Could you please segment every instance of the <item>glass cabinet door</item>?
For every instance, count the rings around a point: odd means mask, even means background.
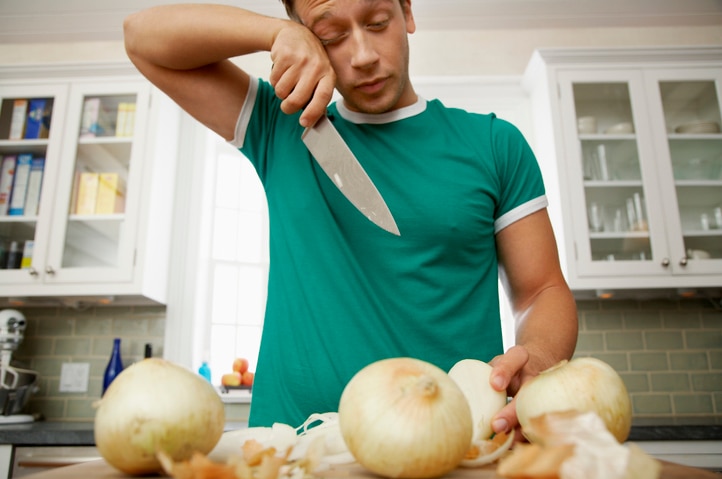
[[[54,181],[59,159],[58,144],[62,131],[62,115],[68,89],[61,85],[41,86],[0,86],[0,284],[22,284],[37,281],[42,268],[47,245],[44,241],[47,235]]]
[[[666,199],[668,209],[675,213],[672,223],[680,233],[670,238],[671,248],[676,254],[672,261],[680,272],[708,272],[719,274],[719,263],[722,258],[722,142],[720,104],[721,74],[714,71],[694,71],[674,75],[662,72],[648,83],[660,100],[654,106],[653,120],[663,136],[661,156],[668,157],[671,167],[661,172],[674,187]]]
[[[564,114],[567,149],[570,153],[570,186],[575,192],[574,197],[583,199],[583,203],[575,206],[575,232],[578,261],[582,266],[579,271],[589,275],[618,275],[658,272],[658,262],[653,260],[663,248],[653,234],[663,229],[658,210],[650,209],[649,200],[657,195],[654,184],[643,180],[650,172],[649,128],[645,121],[645,105],[641,93],[642,78],[638,75],[593,74],[588,77],[578,76],[560,77],[563,101]],[[621,262],[628,267],[620,268]]]
[[[135,83],[87,87],[77,86],[71,93],[67,136],[72,139],[64,150],[65,168],[61,175],[63,188],[59,191],[56,218],[57,241],[54,245],[49,268],[56,268],[53,274],[58,281],[85,279],[97,275],[98,281],[115,281],[127,278],[132,274],[136,220],[129,197],[140,188],[140,161],[136,160],[141,152],[137,132],[142,127],[139,109],[147,102],[147,90]]]

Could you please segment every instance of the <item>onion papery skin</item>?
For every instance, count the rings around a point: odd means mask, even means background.
[[[375,362],[360,370],[345,387],[339,404],[339,422],[343,438],[351,453],[362,466],[379,475],[395,478],[429,478],[441,476],[457,467],[464,458],[470,446],[473,428],[468,402],[457,384],[441,369],[427,362],[411,358],[391,358]]]
[[[603,421],[608,429],[621,444],[626,440],[631,429],[632,408],[628,392],[620,376],[610,365],[596,358],[587,357],[564,361],[544,371],[524,384],[516,395],[516,408],[518,420],[526,437],[532,442],[543,444],[543,437],[537,437],[525,430],[529,425],[531,419],[547,413],[568,411],[595,412]]]
[[[97,406],[94,427],[94,436],[97,449],[103,458],[116,469],[131,475],[145,475],[161,471],[162,467],[156,457],[156,452],[163,451],[175,461],[188,460],[194,452],[206,454],[213,449],[223,433],[225,418],[224,406],[218,394],[209,382],[187,369],[160,358],[148,358],[134,364],[124,370],[111,384]]]

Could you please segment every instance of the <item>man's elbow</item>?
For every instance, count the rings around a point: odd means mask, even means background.
[[[136,47],[138,43],[136,39],[137,37],[138,26],[140,13],[138,11],[127,16],[123,21],[123,37],[126,51],[130,58],[133,58],[137,51]]]

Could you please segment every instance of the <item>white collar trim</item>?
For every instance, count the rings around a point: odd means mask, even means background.
[[[415,116],[425,111],[427,104],[426,100],[419,96],[414,104],[402,108],[379,114],[362,113],[349,110],[344,104],[343,100],[337,101],[337,108],[340,116],[346,120],[356,124],[382,124],[394,122]]]

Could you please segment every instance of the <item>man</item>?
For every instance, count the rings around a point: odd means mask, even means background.
[[[127,53],[141,72],[189,113],[236,146],[252,161],[266,190],[269,207],[271,262],[266,315],[249,424],[267,426],[276,421],[298,426],[312,413],[336,410],[342,389],[351,376],[366,364],[385,357],[414,356],[448,370],[458,359],[477,358],[493,363],[492,386],[513,395],[524,381],[573,353],[577,331],[575,302],[561,274],[538,165],[518,129],[492,115],[475,115],[418,98],[410,81],[408,35],[416,30],[410,0],[284,0],[292,21],[262,16],[227,5],[181,5],[157,7],[130,16],[125,23]],[[325,113],[357,156],[389,206],[402,235],[396,237],[371,223],[340,194],[299,140],[303,130]],[[497,271],[505,285],[517,321],[516,346],[502,352],[497,284]],[[258,51],[269,51],[273,64],[268,83],[249,76],[227,59]],[[513,401],[492,421],[495,432],[508,431],[518,425]],[[335,86],[344,99],[328,107]]]

